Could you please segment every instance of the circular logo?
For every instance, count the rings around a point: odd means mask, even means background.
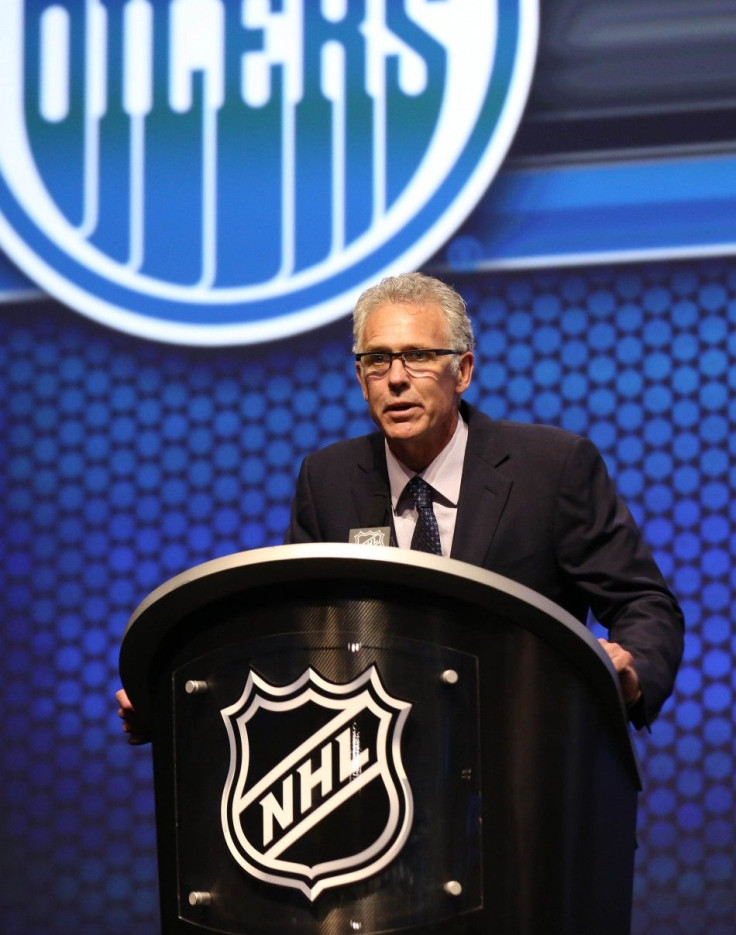
[[[347,314],[359,293],[385,275],[417,268],[444,244],[486,191],[510,145],[526,102],[536,52],[537,0],[362,0],[286,0],[279,4],[217,0],[86,0],[1,0],[0,19],[0,246],[29,277],[61,302],[111,327],[156,340],[205,345],[256,343],[308,330]]]

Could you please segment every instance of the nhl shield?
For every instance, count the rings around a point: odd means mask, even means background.
[[[412,704],[390,696],[383,685],[377,668],[372,666],[348,683],[332,683],[310,668],[289,685],[275,686],[250,670],[241,699],[221,711],[230,742],[230,766],[223,793],[221,809],[222,828],[229,851],[241,867],[258,880],[302,891],[311,901],[328,888],[354,883],[376,874],[393,861],[404,845],[411,829],[413,813],[412,793],[401,759],[401,735]]]

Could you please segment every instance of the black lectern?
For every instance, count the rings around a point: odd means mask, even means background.
[[[123,685],[152,730],[163,933],[215,932],[236,935],[323,935],[384,932],[621,935],[629,931],[639,774],[615,672],[593,635],[562,609],[521,585],[465,563],[393,548],[317,544],[285,546],[232,555],[200,565],[159,587],[134,612],[122,642],[120,662]]]

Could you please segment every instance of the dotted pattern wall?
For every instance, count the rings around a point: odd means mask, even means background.
[[[282,542],[295,475],[304,454],[331,441],[371,430],[349,356],[349,321],[277,344],[252,348],[197,351],[138,341],[98,327],[55,305],[3,308],[0,347],[3,488],[0,677],[3,817],[0,912],[6,935],[114,935],[149,935],[159,930],[150,751],[125,745],[114,709],[119,642],[130,612],[152,588],[188,567],[219,555]],[[736,910],[734,887],[735,660],[734,609],[736,382],[736,262],[725,261],[459,278],[456,283],[469,302],[478,338],[478,370],[468,398],[496,417],[553,423],[588,435],[598,444],[684,608],[688,626],[686,656],[675,693],[651,733],[636,736],[647,786],[640,805],[635,888],[634,935],[732,935]]]

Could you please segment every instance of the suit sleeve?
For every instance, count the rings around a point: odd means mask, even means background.
[[[584,593],[596,619],[609,630],[609,638],[621,645],[632,654],[642,690],[642,700],[629,715],[636,727],[649,725],[671,692],[683,652],[684,619],[679,604],[669,589],[628,508],[617,494],[602,458],[593,444],[584,438],[578,438],[568,456],[561,481],[555,527],[559,560],[564,574]]]
[[[318,542],[324,541],[320,531],[320,527],[309,475],[309,458],[305,458],[299,472],[291,508],[290,524],[285,537],[285,544],[292,544]]]

